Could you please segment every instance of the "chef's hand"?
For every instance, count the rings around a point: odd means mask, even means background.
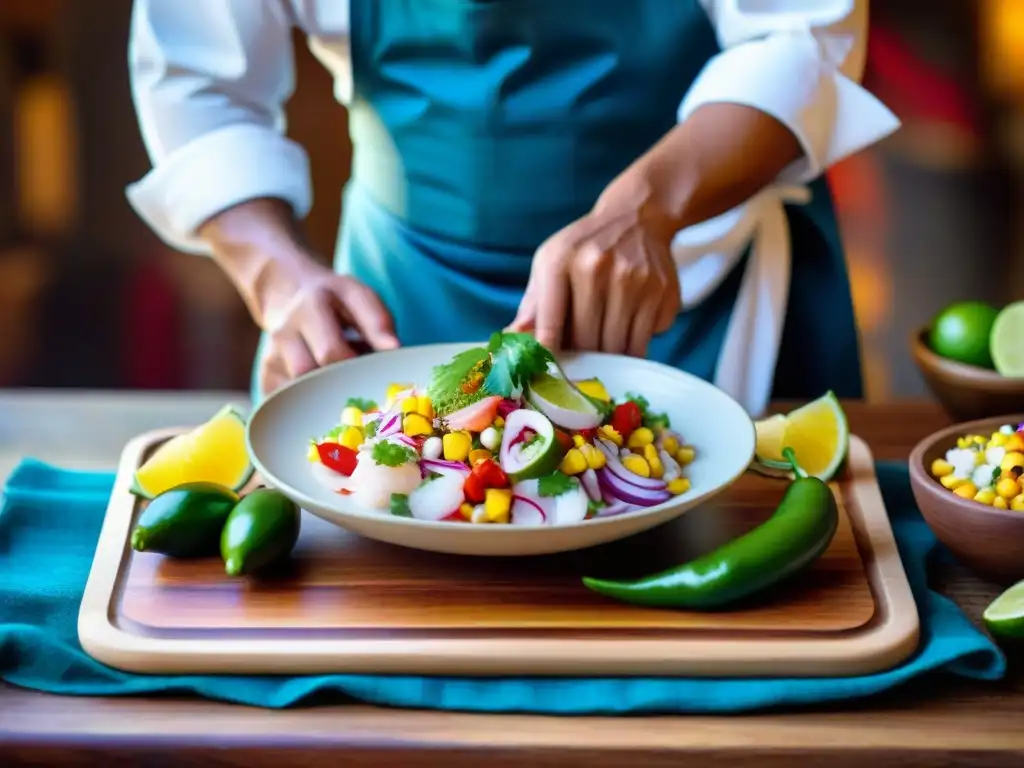
[[[215,216],[199,232],[212,245],[214,257],[237,287],[258,326],[267,333],[268,341],[257,373],[262,392],[267,395],[290,380],[319,367],[355,356],[360,352],[346,338],[345,329],[355,330],[374,351],[399,347],[390,313],[373,290],[353,278],[339,275],[317,261],[307,249],[286,205],[277,200],[252,200]]]
[[[641,179],[624,175],[610,185],[591,212],[550,237],[535,254],[527,288],[511,330],[532,331],[541,343],[553,349],[591,350],[645,357],[651,337],[670,328],[681,307],[677,270],[669,249],[675,228],[649,193]]]

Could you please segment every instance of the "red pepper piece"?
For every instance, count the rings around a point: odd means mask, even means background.
[[[596,428],[589,428],[587,429],[578,430],[577,433],[583,440],[589,443],[593,443],[596,438],[597,432]]]
[[[627,401],[620,404],[614,409],[611,420],[611,426],[626,440],[632,432],[641,426],[642,422],[642,414],[638,405],[632,401]]]
[[[567,433],[556,428],[554,431],[554,435],[562,450],[563,455],[569,451],[569,450],[575,446],[571,436]]]
[[[326,467],[347,476],[351,475],[355,468],[358,460],[357,452],[345,446],[335,443],[326,442],[317,444],[316,448],[321,461]]]
[[[483,481],[485,488],[506,488],[509,484],[508,477],[496,462],[492,458],[479,463],[474,467],[474,471],[478,472]]]
[[[464,483],[463,490],[466,501],[472,504],[484,503],[486,488],[482,477],[478,474],[471,473],[466,479]]]

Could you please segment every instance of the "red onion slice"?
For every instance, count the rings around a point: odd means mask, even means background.
[[[375,435],[380,438],[389,437],[400,431],[401,427],[401,413],[393,413],[382,418],[382,424]]]
[[[457,474],[463,478],[469,475],[471,471],[468,466],[460,462],[436,459],[422,459],[420,468],[440,474]]]
[[[580,477],[582,486],[591,500],[596,502],[602,500],[602,496],[597,474],[594,469],[589,468],[584,471]]]
[[[622,479],[605,467],[598,472],[599,482],[603,491],[617,500],[644,507],[653,506],[663,503],[671,498],[671,494],[664,490],[642,488],[631,484]]]
[[[632,472],[625,467],[620,460],[617,447],[612,443],[600,437],[596,442],[597,446],[605,454],[607,461],[607,469],[621,480],[636,487],[649,490],[663,490],[667,484],[662,480],[644,477]]]
[[[604,507],[598,509],[595,516],[598,517],[611,517],[638,509],[639,507],[617,500],[613,500]]]

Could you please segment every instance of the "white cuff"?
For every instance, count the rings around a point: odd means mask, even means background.
[[[736,45],[725,50],[709,62],[689,91],[679,109],[680,123],[705,103],[735,103],[752,107],[768,114],[790,129],[803,147],[804,156],[782,172],[779,182],[803,184],[816,178],[828,167],[893,133],[900,125],[894,114],[867,91],[840,73],[835,63],[848,47],[843,40],[827,35],[816,36],[808,30],[778,31],[765,38]]]
[[[201,136],[164,157],[150,173],[126,189],[128,200],[138,214],[165,243],[179,250],[206,255],[209,249],[195,235],[196,230],[212,216],[244,201],[262,197],[280,198],[290,203],[297,218],[305,218],[312,204],[312,193],[307,155],[301,147],[271,128],[253,124],[239,124],[228,126]]]

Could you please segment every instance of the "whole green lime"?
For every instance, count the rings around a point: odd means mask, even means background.
[[[991,369],[993,365],[990,349],[990,336],[999,311],[990,304],[979,301],[966,301],[953,304],[939,313],[932,324],[929,340],[930,348],[940,356],[970,365]]]

